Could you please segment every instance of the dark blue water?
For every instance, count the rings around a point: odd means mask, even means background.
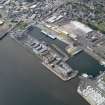
[[[80,75],[82,73],[88,73],[89,75],[93,75],[94,77],[98,75],[100,71],[104,71],[105,69],[105,67],[101,65],[94,59],[86,53],[85,52],[81,52],[83,53],[78,54],[75,56],[71,58],[67,61],[68,65],[69,63],[72,68],[80,71]]]

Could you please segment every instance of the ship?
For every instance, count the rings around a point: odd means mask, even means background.
[[[47,32],[43,30],[40,31],[45,34],[47,36],[54,40],[55,38],[56,40],[56,36],[54,35],[52,35]]]
[[[99,63],[105,67],[105,61],[101,60],[103,61],[99,61],[101,62]]]

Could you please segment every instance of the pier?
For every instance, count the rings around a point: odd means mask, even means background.
[[[11,31],[17,27],[17,25],[22,21],[20,21],[14,26],[13,26],[5,32],[0,35],[0,40],[1,40],[6,37],[9,33]]]

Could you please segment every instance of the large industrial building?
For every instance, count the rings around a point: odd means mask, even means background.
[[[105,105],[105,72],[103,73],[94,80],[90,79],[89,79],[88,75],[84,74],[83,75],[79,86],[77,90],[78,92],[89,104],[94,105]]]

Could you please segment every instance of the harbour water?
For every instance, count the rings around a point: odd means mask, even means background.
[[[89,105],[82,97],[77,94],[76,89],[78,85],[79,81],[79,79],[77,78],[73,79],[70,81],[64,82],[61,80],[51,72],[42,65],[41,64],[38,58],[30,53],[29,52],[27,49],[25,49],[9,37],[7,37],[1,41],[0,42],[0,105]],[[77,69],[77,67],[80,72],[88,72],[96,75],[97,72],[102,69],[103,70],[104,69],[103,66],[101,66],[94,60],[86,54],[84,53],[82,53],[74,57],[69,61],[68,61],[72,66],[73,68]],[[39,34],[37,32],[37,30],[35,34]]]

